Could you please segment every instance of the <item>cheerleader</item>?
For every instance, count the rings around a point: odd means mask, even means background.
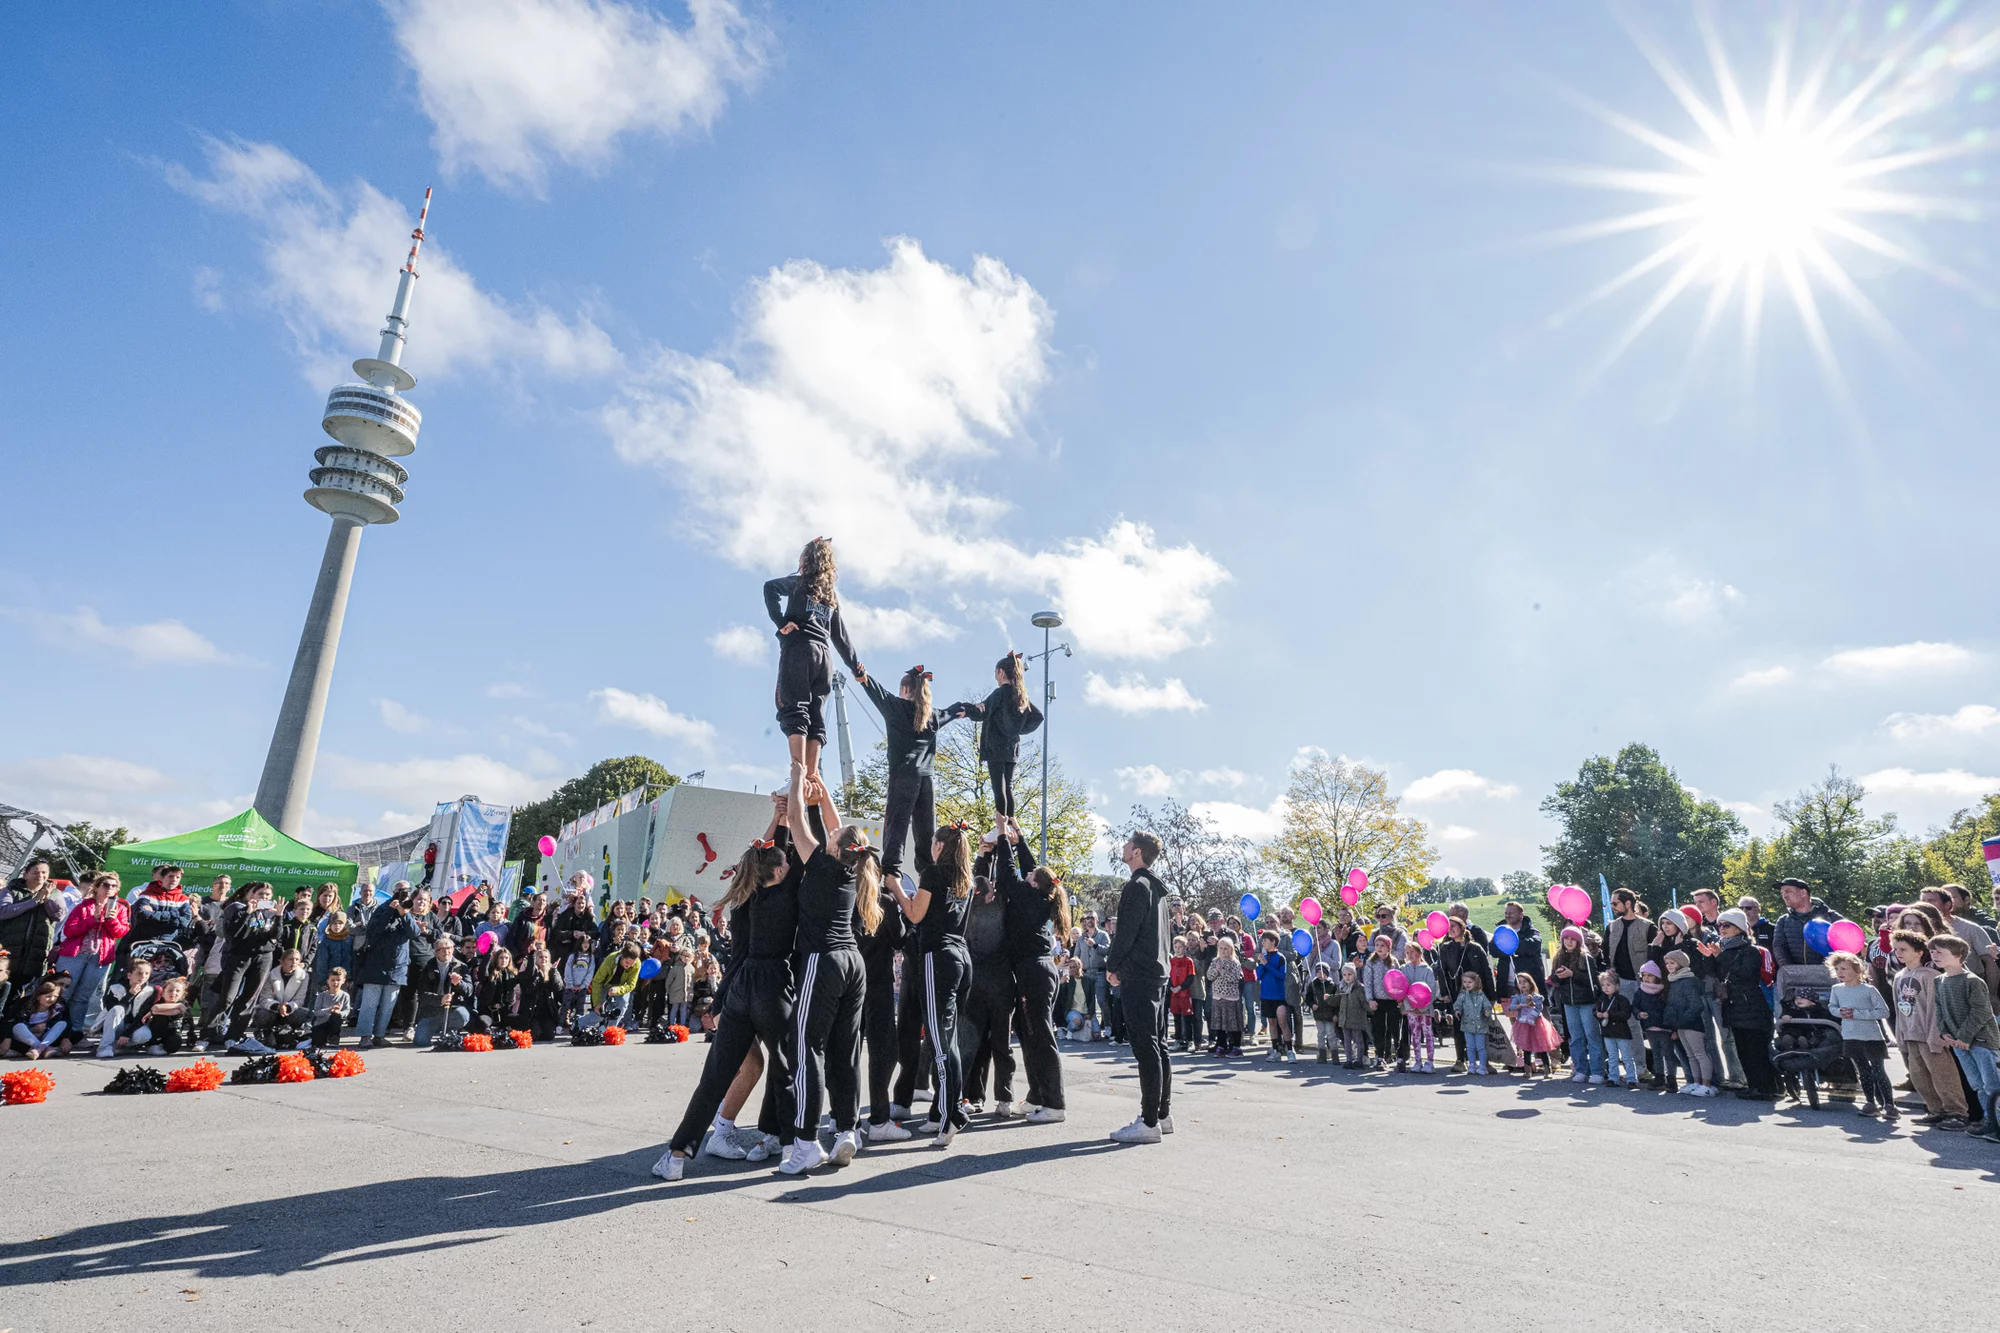
[[[1043,713],[1030,702],[1024,684],[1025,660],[1020,653],[1011,653],[995,664],[996,689],[981,703],[959,703],[949,710],[952,717],[971,716],[983,724],[979,753],[988,770],[998,815],[1011,818],[1016,810],[1012,779],[1018,759],[1020,738],[1037,730],[1043,723]]]
[[[1061,1063],[1056,1042],[1053,1009],[1057,979],[1053,956],[1057,939],[1067,939],[1070,925],[1067,894],[1051,870],[1036,866],[1031,849],[1016,820],[1000,819],[999,831],[1014,850],[1011,856],[1003,843],[995,859],[995,877],[1004,901],[1006,949],[1012,972],[1015,997],[1021,1012],[1019,1023],[1027,1094],[1026,1117],[1030,1124],[1061,1123],[1066,1117]]]
[[[718,914],[742,906],[740,930],[732,923],[732,934],[742,938],[744,958],[726,979],[719,998],[722,1013],[697,1087],[666,1152],[653,1164],[653,1174],[669,1181],[681,1180],[686,1159],[692,1156],[758,1039],[768,1050],[765,1114],[759,1125],[766,1133],[775,1133],[787,1155],[796,1135],[792,1085],[792,1032],[796,1003],[791,960],[798,928],[798,876],[792,873],[788,834],[776,826],[788,804],[784,796],[774,795],[774,819],[765,836],[745,851],[733,871],[730,890],[716,908]]]
[[[818,756],[826,738],[823,705],[832,685],[828,649],[837,650],[857,681],[865,678],[866,672],[854,654],[839,608],[834,552],[829,538],[819,537],[808,543],[801,553],[798,573],[766,581],[763,591],[768,613],[777,628],[781,647],[776,694],[777,721],[788,742],[792,763],[803,765],[807,775],[818,781]]]
[[[905,986],[922,985],[925,1020],[935,1052],[936,1089],[926,1131],[935,1128],[934,1146],[947,1149],[966,1122],[960,1099],[962,1075],[956,1032],[958,1010],[969,984],[970,961],[964,935],[972,887],[972,839],[964,824],[938,828],[931,850],[932,864],[924,870],[915,895],[906,893],[899,880],[887,881],[901,911],[914,928],[922,964],[919,977],[905,977]]]
[[[863,1013],[864,1038],[867,1051],[868,1123],[863,1132],[869,1142],[902,1141],[912,1135],[894,1120],[890,1086],[899,1060],[900,1040],[895,972],[897,952],[905,946],[908,937],[903,919],[885,883],[877,889],[876,927],[871,931],[860,929],[859,904],[857,900],[857,926],[865,978]],[[916,974],[913,964],[905,974],[913,978]]]
[[[903,848],[913,823],[919,831],[936,827],[933,773],[939,727],[965,714],[932,707],[932,674],[919,663],[905,673],[894,696],[874,678],[857,674],[856,679],[883,718],[888,770],[883,829],[882,867],[885,878],[894,878],[901,869]]]
[[[811,784],[820,826],[814,829],[807,810],[807,778],[802,764],[793,764],[787,805],[794,864],[799,867],[796,945],[800,966],[794,1033],[796,1096],[793,1149],[779,1169],[786,1174],[801,1174],[830,1160],[817,1138],[822,1091],[826,1092],[836,1127],[831,1161],[843,1166],[851,1162],[861,1143],[857,1129],[861,1024],[866,972],[853,925],[858,913],[864,933],[871,936],[879,923],[881,866],[859,825],[841,823],[836,806],[822,784]],[[837,830],[828,841],[825,828]]]

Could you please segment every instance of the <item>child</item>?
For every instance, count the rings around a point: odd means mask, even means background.
[[[1967,971],[1968,944],[1955,935],[1940,935],[1929,941],[1932,960],[1942,973],[1935,986],[1936,1015],[1944,1042],[1953,1051],[1967,1080],[1977,1095],[1982,1118],[1969,1125],[1967,1131],[2000,1142],[2000,1125],[1995,1118],[2000,1109],[2000,1068],[1996,1068],[1996,1051],[2000,1049],[2000,1029],[1996,1023],[1984,980]]]
[[[1835,951],[1826,958],[1839,981],[1832,989],[1828,1007],[1840,1019],[1844,1055],[1856,1066],[1865,1101],[1856,1114],[1871,1116],[1879,1114],[1892,1125],[1900,1118],[1884,1068],[1886,1045],[1881,1020],[1891,1017],[1891,1010],[1872,982],[1868,965],[1851,952]]]
[[[266,1054],[287,1047],[303,1050],[310,1047],[310,1006],[309,975],[304,968],[301,950],[289,947],[281,954],[279,966],[266,977],[256,997],[254,1013],[256,1027],[262,1034],[257,1040],[268,1049],[247,1051],[253,1055]]]
[[[1084,1039],[1086,1020],[1082,961],[1073,954],[1063,963],[1064,975],[1057,989],[1054,1004],[1054,1012],[1063,1018],[1057,1033],[1059,1040]]]
[[[1330,964],[1322,962],[1315,965],[1315,977],[1307,986],[1304,997],[1304,1005],[1311,1010],[1314,1019],[1317,1041],[1317,1063],[1329,1063],[1334,1061],[1335,1036],[1338,1025],[1341,991],[1339,985],[1333,980]]]
[[[1466,1043],[1468,1073],[1482,1075],[1491,1073],[1487,1050],[1487,1037],[1492,1025],[1492,1003],[1483,990],[1480,976],[1476,971],[1468,970],[1461,974],[1461,989],[1454,998],[1453,1010]],[[1607,970],[1605,975],[1615,980],[1615,974]]]
[[[1672,1034],[1666,1023],[1668,994],[1660,964],[1650,961],[1641,966],[1638,993],[1632,997],[1633,1009],[1646,1045],[1648,1065],[1654,1076],[1656,1093],[1672,1093],[1677,1091],[1676,1065],[1672,1047]]]
[[[147,1026],[133,1034],[135,1041],[147,1040],[146,1053],[153,1056],[174,1055],[192,1046],[194,1041],[194,1027],[188,995],[190,983],[186,977],[174,975],[160,983],[157,996],[150,1008]]]
[[[29,1007],[12,1029],[12,1039],[19,1046],[24,1057],[30,1060],[40,1060],[48,1057],[52,1051],[59,1057],[69,1054],[71,1043],[66,1034],[68,1025],[61,1013],[62,987],[53,981],[44,981],[38,986]]]
[[[1421,1006],[1414,1004],[1406,994],[1400,1005],[1407,1028],[1409,1045],[1418,1073],[1434,1073],[1435,1042],[1433,1021],[1436,986],[1436,973],[1425,960],[1423,948],[1413,940],[1406,944],[1404,961],[1400,968],[1412,987],[1421,984],[1431,992],[1433,1000]]]
[[[1211,1053],[1219,1057],[1240,1053],[1243,1031],[1242,970],[1234,940],[1226,935],[1217,939],[1217,957],[1209,963],[1207,976],[1211,999],[1211,1025],[1214,1041]]]
[[[341,908],[337,900],[318,922],[319,942],[313,956],[313,969],[315,983],[323,986],[327,976],[336,968],[346,971],[354,965],[353,928],[347,912]]]
[[[1712,1098],[1719,1092],[1719,1082],[1713,1060],[1707,1050],[1704,1001],[1700,981],[1690,969],[1690,958],[1683,950],[1675,949],[1665,953],[1667,996],[1663,1020],[1678,1041],[1688,1073],[1688,1085],[1682,1090],[1689,1095]]]
[[[1275,932],[1266,931],[1259,934],[1259,943],[1263,953],[1257,969],[1259,1008],[1272,1038],[1267,1060],[1296,1062],[1291,1033],[1291,1017],[1286,1004],[1286,988],[1289,965]]]
[[[595,962],[588,949],[578,949],[567,958],[562,973],[563,1009],[562,1024],[558,1027],[557,1035],[562,1035],[564,1031],[573,1026],[578,1015],[589,1005],[591,983],[595,973]]]
[[[323,988],[314,995],[311,1008],[309,1046],[327,1049],[337,1049],[351,1004],[350,996],[345,992],[346,969],[335,965],[327,970]]]
[[[145,1027],[148,1013],[157,994],[150,983],[151,963],[144,959],[135,959],[128,964],[124,979],[107,987],[104,1012],[96,1059],[113,1059],[118,1047],[134,1045],[133,1034]]]
[[[1606,1082],[1608,1086],[1615,1087],[1622,1085],[1630,1091],[1640,1088],[1639,1044],[1632,1027],[1634,1013],[1632,1001],[1622,993],[1615,968],[1606,968],[1599,975],[1600,997],[1593,1008],[1606,1046],[1607,1058]]]
[[[1193,1003],[1192,988],[1197,965],[1188,956],[1187,939],[1183,936],[1176,936],[1172,942],[1168,982],[1168,1008],[1173,1020],[1176,1049],[1186,1052],[1193,1038]]]
[[[1543,1001],[1533,977],[1524,971],[1516,971],[1516,994],[1507,1001],[1506,1010],[1511,1021],[1511,1034],[1514,1047],[1522,1054],[1524,1075],[1533,1077],[1536,1057],[1540,1056],[1544,1077],[1554,1076],[1551,1054],[1561,1043],[1560,1035],[1544,1015]]]
[[[1342,1068],[1350,1070],[1363,1069],[1367,1048],[1369,1016],[1367,991],[1356,964],[1349,962],[1342,965],[1337,1020],[1342,1049]]]
[[[716,981],[710,979],[710,967],[713,960],[707,949],[705,939],[697,936],[696,948],[690,965],[691,977],[689,990],[690,998],[689,1005],[694,1023],[708,1029]]]
[[[1895,1028],[1902,1058],[1912,1083],[1925,1105],[1925,1112],[1915,1123],[1957,1131],[1965,1128],[1967,1107],[1958,1067],[1937,1026],[1934,989],[1939,973],[1929,965],[1928,934],[1900,928],[1891,935],[1891,948],[1901,968],[1894,977]]]
[[[1400,1056],[1397,1067],[1400,1071],[1407,1068],[1407,1040],[1398,1003],[1387,993],[1386,977],[1395,967],[1392,938],[1387,934],[1378,934],[1373,939],[1371,952],[1364,963],[1362,975],[1365,987],[1374,1049],[1373,1068],[1382,1069],[1390,1059]]]
[[[1796,991],[1778,1016],[1773,1041],[1775,1052],[1808,1052],[1819,1057],[1820,1062],[1837,1050],[1841,1041],[1839,1025],[1816,992],[1802,988]],[[1783,1079],[1787,1095],[1796,1102],[1802,1093],[1813,1110],[1820,1107],[1819,1062],[1783,1070]]]
[[[664,983],[669,1025],[690,1026],[696,954],[693,941],[683,935],[673,949],[671,960],[667,965]]]

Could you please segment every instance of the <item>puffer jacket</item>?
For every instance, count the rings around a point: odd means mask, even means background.
[[[131,928],[125,947],[156,939],[164,939],[186,948],[192,948],[196,933],[196,914],[194,901],[183,893],[178,899],[169,899],[143,889],[129,900]]]
[[[1591,957],[1587,950],[1581,950],[1574,956],[1559,953],[1551,965],[1548,992],[1551,1004],[1563,1006],[1593,1007],[1601,995],[1597,978],[1603,967]],[[1555,975],[1565,966],[1570,967],[1571,975],[1566,978]]]
[[[364,985],[405,985],[408,979],[411,959],[411,944],[417,937],[417,926],[408,911],[397,911],[385,905],[377,908],[369,919],[366,933],[367,947],[359,966],[359,984]]]
[[[1804,913],[1787,910],[1774,924],[1772,942],[1770,946],[1775,964],[1780,967],[1822,962],[1825,955],[1806,946],[1804,933],[1806,925],[1813,920],[1835,921],[1840,918],[1821,900],[1813,897]]]
[[[1664,1011],[1664,1025],[1673,1030],[1704,1029],[1706,1012],[1700,980],[1690,971],[1675,973],[1668,983],[1667,1001]]]
[[[1739,934],[1723,941],[1720,956],[1720,983],[1727,989],[1722,1004],[1723,1022],[1732,1029],[1771,1028],[1774,1020],[1762,990],[1762,954],[1749,938]]]
[[[1664,985],[1658,992],[1648,992],[1642,984],[1632,998],[1632,1019],[1640,1025],[1642,1031],[1657,1031],[1668,1027],[1666,1020],[1669,991]]]

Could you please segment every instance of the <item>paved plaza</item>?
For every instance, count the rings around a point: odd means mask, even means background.
[[[1984,1308],[1984,1259],[2000,1241],[2000,1147],[1947,1133],[1894,1133],[1856,1115],[1647,1094],[1582,1094],[1566,1082],[1361,1076],[1317,1066],[1188,1058],[1176,1083],[1175,1134],[1157,1147],[1114,1147],[1104,1134],[1133,1115],[1137,1086],[1129,1058],[1100,1046],[1065,1055],[1071,1118],[1060,1126],[981,1122],[943,1154],[922,1141],[868,1149],[853,1166],[794,1180],[765,1165],[702,1159],[673,1187],[648,1175],[697,1075],[705,1047],[631,1045],[472,1054],[376,1051],[363,1078],[135,1098],[97,1095],[113,1067],[76,1058],[51,1065],[59,1084],[45,1106],[2,1108],[9,1202],[0,1228],[0,1330],[249,1330],[345,1328],[700,1330],[911,1328],[943,1318],[976,1330],[1276,1328],[1527,1329],[1605,1320],[1619,1329],[1821,1330],[1892,1306],[1899,1321],[1927,1322]]]

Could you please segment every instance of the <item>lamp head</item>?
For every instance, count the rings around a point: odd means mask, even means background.
[[[1042,610],[1033,614],[1030,621],[1035,627],[1049,629],[1060,627],[1064,623],[1061,615],[1055,610]]]

